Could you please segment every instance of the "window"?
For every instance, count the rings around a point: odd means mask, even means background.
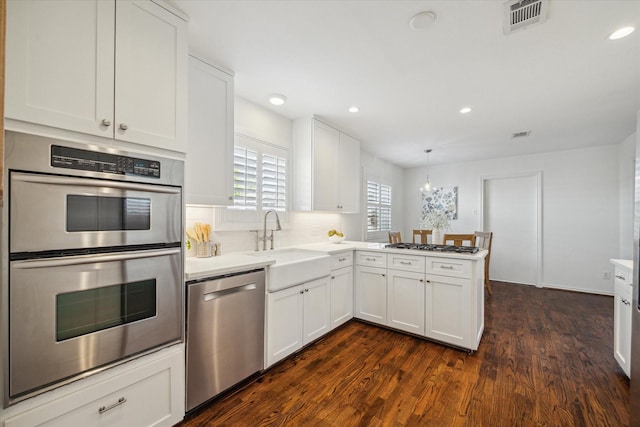
[[[391,230],[392,220],[391,216],[392,194],[392,187],[387,185],[372,181],[367,181],[367,230],[369,233],[374,232],[387,231]]]
[[[242,135],[236,134],[234,153],[234,204],[226,210],[230,213],[226,217],[225,222],[252,222],[259,219],[260,212],[271,209],[281,212],[287,212],[287,175],[288,153],[286,149]]]

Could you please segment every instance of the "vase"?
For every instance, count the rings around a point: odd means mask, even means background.
[[[432,243],[435,244],[440,244],[442,243],[441,236],[441,230],[439,229],[433,229],[432,232]]]

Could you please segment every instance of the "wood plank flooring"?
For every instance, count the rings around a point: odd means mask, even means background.
[[[613,359],[613,298],[497,282],[493,282],[493,296],[486,298],[485,330],[478,352],[471,354],[354,320],[242,387],[215,400],[205,408],[188,415],[181,427],[213,426],[629,426],[629,381]]]

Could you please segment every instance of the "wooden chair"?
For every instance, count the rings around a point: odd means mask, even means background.
[[[416,240],[416,236],[420,236],[420,241],[419,243],[424,244],[428,244],[428,236],[432,234],[432,230],[422,230],[414,229],[413,232],[413,243],[417,243]]]
[[[477,247],[488,250],[488,252],[485,258],[485,264],[484,279],[489,295],[492,295],[492,290],[490,281],[489,276],[489,268],[491,251],[492,239],[492,232],[481,232],[477,231],[475,232]]]
[[[476,246],[476,234],[444,234],[443,239],[443,244],[448,245],[446,244],[458,246]],[[469,244],[465,245],[464,242],[469,242]]]
[[[400,243],[402,242],[401,233],[399,232],[388,232],[389,239],[389,243]]]

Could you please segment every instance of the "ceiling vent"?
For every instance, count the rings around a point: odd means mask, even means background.
[[[515,132],[512,134],[512,138],[520,138],[529,136],[531,132],[532,131],[529,130],[525,131]]]
[[[541,23],[546,20],[548,8],[548,0],[509,0],[503,5],[504,13],[504,24],[503,26],[504,34],[509,34],[515,31],[527,28],[532,25]]]

